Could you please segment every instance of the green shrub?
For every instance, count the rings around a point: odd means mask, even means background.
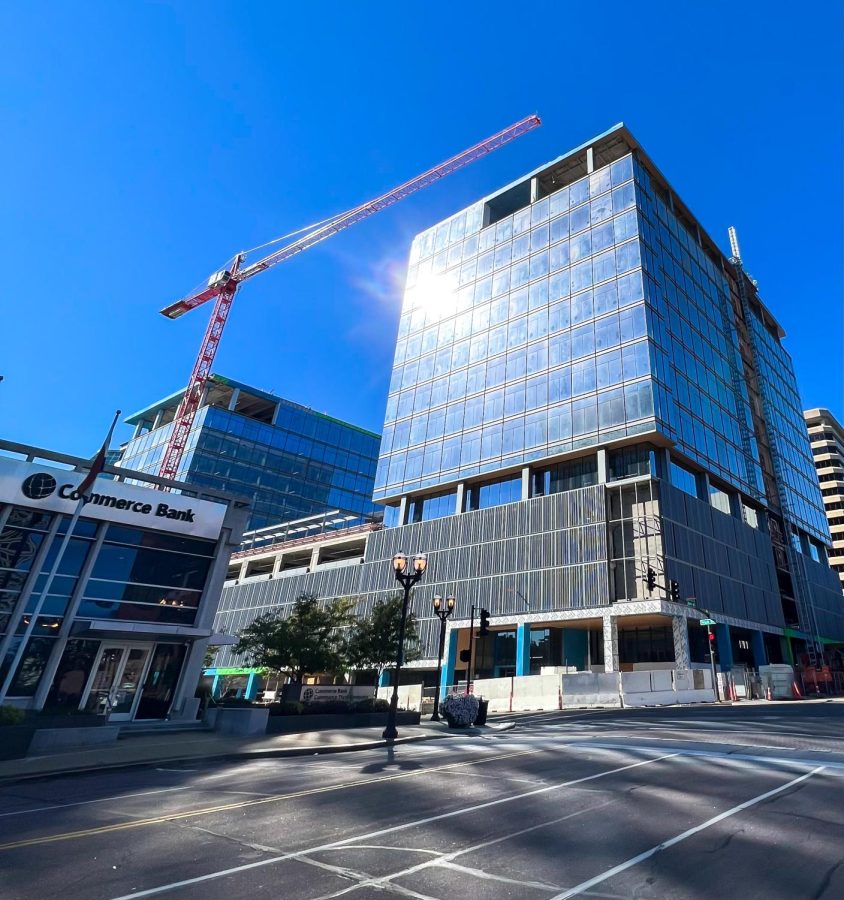
[[[304,704],[296,701],[285,701],[281,702],[275,702],[268,705],[269,713],[270,716],[282,716],[301,715],[304,709]]]
[[[385,712],[389,710],[390,704],[386,699],[372,697],[359,700],[353,704],[353,712],[358,713],[364,713]]]
[[[351,712],[352,708],[349,702],[341,700],[331,700],[333,701],[315,702],[309,703],[305,705],[305,714],[315,715],[338,714],[347,714]]]
[[[26,716],[24,711],[11,706],[0,706],[0,726],[13,726],[22,724]]]
[[[226,699],[220,699],[215,702],[218,707],[231,708],[249,708],[255,705],[252,701],[244,698],[230,698]]]

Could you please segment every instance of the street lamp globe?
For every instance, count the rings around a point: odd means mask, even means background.
[[[450,611],[453,611],[456,604],[456,600],[454,596],[449,596],[446,600],[447,609]]]
[[[394,569],[397,573],[402,573],[406,570],[408,561],[407,553],[399,552],[394,556],[392,561]]]
[[[418,553],[414,556],[413,563],[413,569],[420,575],[425,572],[427,565],[427,556],[422,553]]]
[[[435,595],[433,598],[433,607],[435,611],[439,611],[443,602],[443,598],[439,595]]]

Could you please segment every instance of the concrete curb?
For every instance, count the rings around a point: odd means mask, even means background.
[[[247,759],[259,760],[290,757],[326,755],[386,748],[389,744],[383,740],[304,747],[292,747],[262,750],[249,750],[189,757],[180,756],[115,763],[101,763],[44,772],[36,772],[0,777],[0,787],[23,782],[40,781],[95,772],[115,772],[177,764],[235,761]],[[494,727],[461,729],[457,731],[444,730],[426,734],[397,739],[393,745],[416,743],[442,738],[483,735],[490,731],[497,732],[510,731],[515,723],[503,723]]]

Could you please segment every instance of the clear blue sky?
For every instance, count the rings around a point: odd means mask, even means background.
[[[838,2],[603,2],[597,6],[569,3],[54,3],[5,3],[0,9],[3,124],[0,145],[0,239],[4,260],[0,370],[0,436],[87,456],[95,453],[115,407],[127,414],[185,385],[207,319],[208,307],[171,323],[157,312],[189,290],[234,253],[367,199],[536,110],[544,127],[431,188],[249,283],[239,294],[214,370],[380,431],[400,303],[400,279],[412,235],[535,166],[624,120],[721,247],[727,249],[727,225],[737,225],[744,257],[767,302],[786,329],[805,403],[842,413],[842,5]]]

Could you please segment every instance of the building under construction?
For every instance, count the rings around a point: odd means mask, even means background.
[[[371,519],[381,509],[373,504],[372,497],[380,436],[372,432],[220,375],[212,375],[207,381],[178,468],[179,481],[248,497],[251,501],[250,530],[313,515],[331,513],[345,521]],[[184,394],[183,390],[148,406],[125,419],[135,429],[132,439],[123,446],[120,465],[142,472],[157,473],[173,430],[175,415]]]
[[[714,621],[721,669],[792,660],[802,652],[810,666],[844,638],[844,605],[837,575],[828,564],[830,536],[784,333],[744,269],[736,242],[729,257],[720,250],[626,127],[618,125],[420,234],[412,244],[374,494],[386,507],[385,528],[359,536],[347,559],[320,564],[321,551],[281,536],[276,546],[248,548],[235,559],[216,622],[219,631],[237,632],[263,611],[283,609],[300,594],[360,596],[364,607],[396,589],[390,560],[398,551],[428,553],[428,568],[414,595],[425,657],[417,665],[434,677],[438,627],[430,602],[435,594],[457,597],[442,681],[450,685],[465,674],[460,651],[468,648],[472,606],[490,611],[493,632],[476,643],[477,676],[527,675],[553,665],[600,672],[708,665],[710,643],[700,621]],[[218,662],[234,664],[227,649]]]

